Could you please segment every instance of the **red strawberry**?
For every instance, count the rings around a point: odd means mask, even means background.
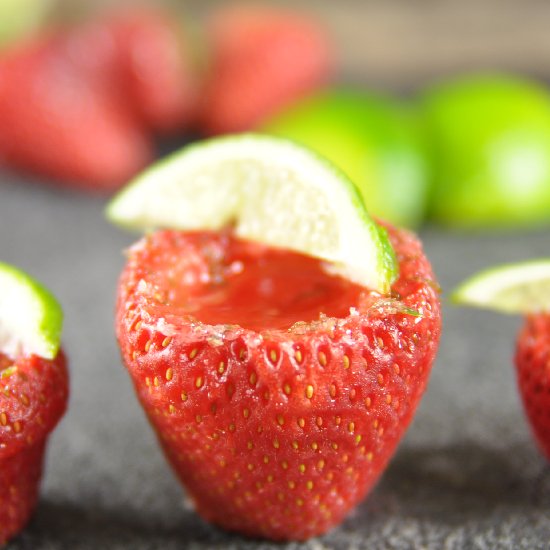
[[[385,297],[323,271],[320,261],[297,254],[241,241],[226,233],[156,232],[133,246],[119,285],[116,326],[123,359],[133,379],[139,397],[172,466],[191,495],[201,516],[227,529],[276,540],[303,539],[323,533],[340,522],[374,485],[394,452],[425,389],[440,335],[440,312],[435,280],[418,241],[408,233],[389,229],[400,264],[400,276],[393,287],[392,297]]]
[[[122,184],[148,163],[152,156],[152,145],[121,102],[114,98],[102,85],[83,78],[65,54],[65,41],[61,38],[54,36],[44,38],[10,53],[0,61],[0,160],[9,166],[26,169],[77,186],[100,190],[109,190]]]
[[[528,317],[519,335],[517,344],[516,361],[518,383],[526,414],[530,422],[532,430],[542,452],[550,461],[550,314],[540,314]]]
[[[192,66],[189,45],[185,38],[182,25],[171,13],[158,9],[141,7],[108,14],[101,18],[83,25],[74,27],[66,36],[66,50],[73,64],[94,82],[102,82],[114,92],[145,128],[162,133],[168,133],[183,129],[189,124],[196,99],[196,76]]]
[[[126,88],[134,99],[136,112],[152,130],[164,133],[181,130],[188,125],[193,114],[196,100],[197,86],[191,65],[189,48],[184,39],[181,25],[167,13],[151,10],[139,12],[135,11],[130,16],[120,20],[118,24]]]
[[[65,411],[68,393],[68,381],[65,357],[61,352],[54,360],[48,360],[34,356],[24,356],[13,360],[0,352],[0,545],[20,531],[27,521],[36,504],[47,436],[53,429]]]
[[[210,24],[211,66],[203,93],[199,117],[201,129],[208,134],[235,132],[253,129],[282,107],[319,87],[329,79],[331,62],[328,41],[323,31],[314,21],[291,12],[255,7],[233,7],[217,13]]]
[[[0,160],[10,166],[31,170],[48,177],[86,188],[110,190],[125,182],[147,164],[153,157],[153,145],[147,133],[151,131],[166,133],[181,129],[189,122],[195,99],[195,84],[178,23],[162,10],[142,9],[119,13],[41,38],[4,56],[0,63]]]

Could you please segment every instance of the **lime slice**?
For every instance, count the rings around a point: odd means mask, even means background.
[[[456,289],[451,296],[452,301],[458,304],[490,309],[505,313],[527,313],[550,312],[550,259],[537,260],[505,265],[483,271],[467,280]]]
[[[34,354],[51,360],[56,356],[60,346],[60,340],[63,318],[62,310],[56,299],[43,286],[23,272],[9,265],[0,262],[0,352],[14,358],[23,354]]]
[[[204,229],[218,230],[232,223],[237,236],[277,247],[290,249],[330,262],[333,271],[381,293],[387,293],[396,275],[396,261],[386,233],[369,216],[357,189],[345,175],[327,161],[309,150],[290,141],[258,134],[244,134],[213,139],[189,146],[146,171],[117,195],[107,207],[107,218],[118,225],[144,230],[159,228],[190,230]]]

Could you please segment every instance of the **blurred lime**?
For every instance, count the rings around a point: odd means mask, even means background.
[[[53,4],[53,0],[0,0],[0,47],[4,46],[18,39],[23,37],[37,27],[48,13]]]
[[[433,188],[430,207],[430,218],[449,226],[468,228],[528,226],[550,221],[550,97],[541,85],[515,77],[486,75],[466,77],[434,87],[424,96],[423,105],[431,147],[433,170]]]
[[[276,116],[262,129],[266,132],[300,142],[326,157],[343,170],[358,187],[370,213],[398,225],[414,227],[422,221],[424,214],[427,185],[424,155],[415,118],[404,106],[388,99],[345,91],[332,91],[308,98]]]

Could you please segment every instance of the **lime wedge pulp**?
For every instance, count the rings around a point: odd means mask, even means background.
[[[113,223],[130,228],[145,230],[164,228],[187,230],[218,230],[232,223],[237,236],[276,247],[291,249],[330,262],[333,271],[378,292],[387,293],[397,271],[393,250],[385,231],[370,218],[356,188],[347,177],[327,161],[309,150],[290,141],[258,134],[243,134],[207,140],[187,147],[150,168],[119,193],[108,206],[106,214]]]
[[[39,283],[20,270],[7,264],[0,263],[0,352],[14,358],[22,354],[33,354],[48,359],[52,359],[56,356],[60,346],[60,340],[63,318],[61,307],[51,293]]]
[[[451,296],[452,301],[458,304],[490,309],[504,313],[519,313],[523,314],[545,312],[550,312],[550,259],[540,259],[495,267],[481,272],[468,279],[457,288]]]

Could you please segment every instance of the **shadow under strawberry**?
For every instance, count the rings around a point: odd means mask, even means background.
[[[162,517],[149,515],[145,512],[140,516],[129,510],[118,510],[96,507],[75,506],[70,503],[58,503],[45,500],[40,503],[33,519],[26,530],[11,543],[10,550],[24,550],[44,547],[67,548],[74,548],[84,541],[92,541],[93,548],[153,548],[146,544],[154,541],[156,548],[187,548],[189,544],[199,543],[206,548],[222,539],[227,540],[226,536],[210,528],[191,512],[181,514],[171,522]]]
[[[402,448],[368,501],[359,507],[340,527],[324,537],[305,544],[281,544],[256,541],[225,532],[207,524],[191,511],[181,511],[181,501],[175,497],[176,491],[168,495],[177,511],[167,516],[161,509],[156,512],[114,509],[98,506],[88,507],[43,500],[27,530],[9,545],[10,550],[25,550],[45,547],[72,548],[85,540],[92,541],[95,548],[162,548],[166,550],[188,548],[238,548],[244,550],[275,549],[338,548],[348,548],[352,541],[360,540],[363,548],[377,548],[383,539],[391,547],[402,547],[410,536],[421,542],[442,540],[459,531],[465,542],[475,533],[488,532],[500,523],[513,525],[518,539],[529,535],[528,530],[534,528],[523,518],[521,527],[519,516],[543,517],[550,506],[550,470],[530,449],[512,448],[509,453],[484,448],[473,441],[443,447]]]
[[[390,517],[437,524],[444,528],[456,528],[473,523],[480,525],[520,515],[547,513],[550,506],[550,492],[543,490],[550,486],[550,469],[530,446],[516,445],[507,450],[483,448],[479,443],[467,441],[439,448],[402,448],[388,469],[385,476],[369,500],[359,510],[357,518],[351,518],[351,525],[366,513],[374,524],[387,521]]]

